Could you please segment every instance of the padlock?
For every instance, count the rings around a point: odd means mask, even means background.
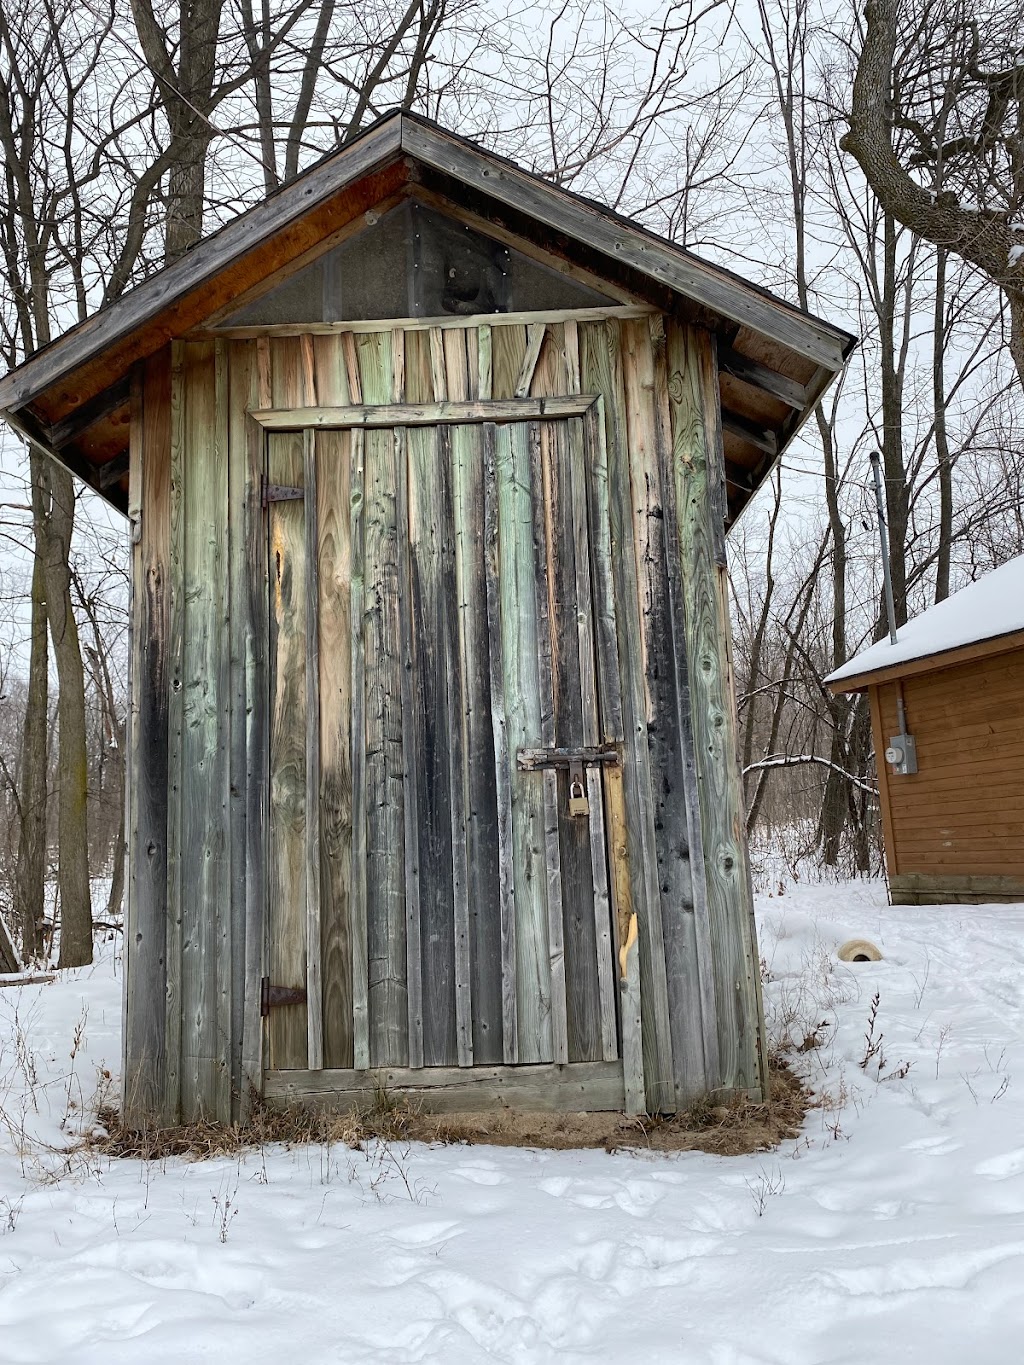
[[[571,817],[583,817],[588,816],[590,812],[589,801],[586,794],[582,765],[573,764],[570,770],[569,791],[569,813]]]

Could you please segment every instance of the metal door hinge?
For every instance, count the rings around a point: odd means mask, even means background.
[[[261,500],[263,508],[267,508],[272,502],[303,499],[305,491],[303,487],[277,484],[269,482],[264,476],[261,481]]]
[[[271,984],[269,976],[261,979],[260,1006],[261,1017],[267,1017],[272,1008],[283,1006],[307,1003],[307,991],[305,987],[289,987]]]

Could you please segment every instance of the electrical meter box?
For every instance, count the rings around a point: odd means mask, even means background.
[[[902,733],[890,738],[885,753],[885,758],[896,775],[911,775],[916,774],[918,770],[916,750],[916,742],[914,736],[907,733]]]

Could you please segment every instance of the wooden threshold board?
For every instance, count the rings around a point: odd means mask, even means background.
[[[364,1109],[376,1103],[382,1091],[399,1100],[413,1101],[423,1112],[444,1113],[488,1110],[505,1106],[525,1111],[562,1112],[625,1110],[625,1091],[621,1061],[513,1066],[406,1068],[385,1068],[365,1070],[277,1070],[264,1073],[264,1099],[273,1106],[313,1105],[339,1111]]]

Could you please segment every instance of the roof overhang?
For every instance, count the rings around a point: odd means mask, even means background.
[[[552,184],[417,116],[397,112],[386,117],[114,302],[45,347],[0,381],[0,416],[117,506],[125,506],[131,373],[135,364],[228,311],[240,298],[273,286],[276,276],[312,260],[363,226],[367,213],[411,195],[464,207],[491,230],[611,283],[626,297],[649,302],[717,335],[731,513],[737,516],[856,345],[854,336],[807,313],[601,206]]]
[[[894,664],[836,679],[825,678],[826,684],[834,695],[864,691],[873,686],[975,662],[1024,648],[1024,630],[1018,630]]]

